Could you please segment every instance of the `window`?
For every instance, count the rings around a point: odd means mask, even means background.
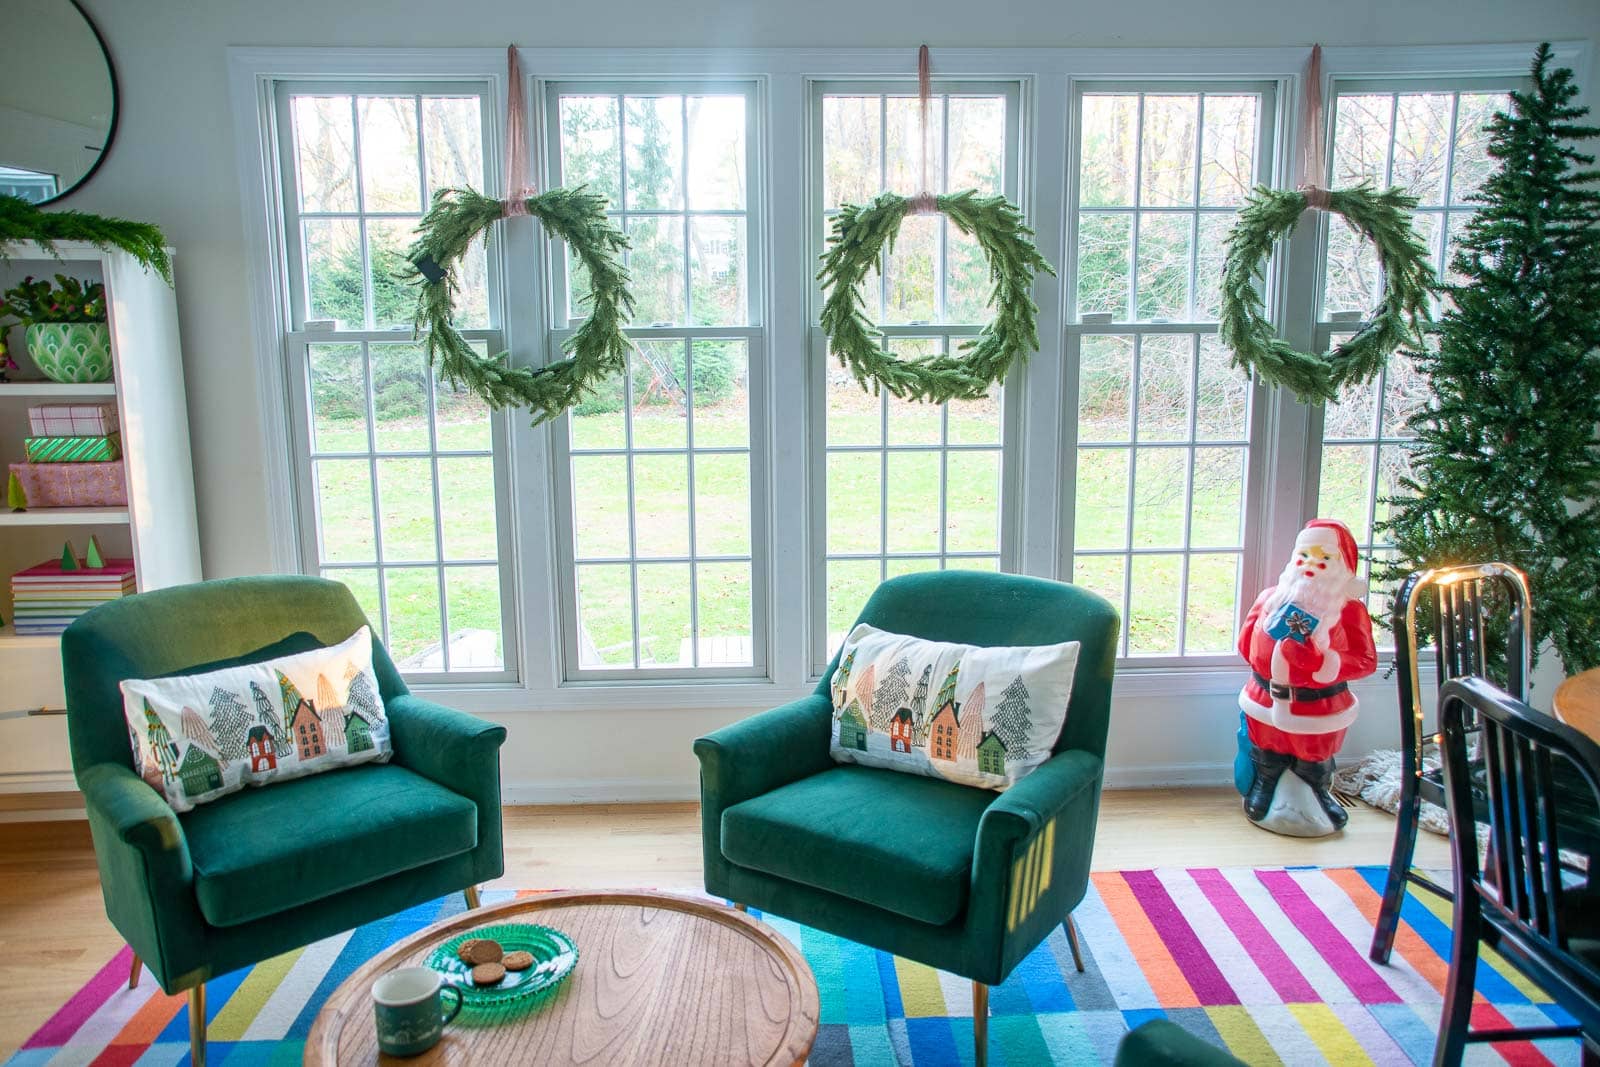
[[[557,433],[567,677],[603,677],[641,672],[751,675],[766,666],[761,609],[762,490],[758,441],[763,337],[760,314],[752,152],[754,92],[744,85],[608,89],[590,84],[558,84],[548,93],[553,181],[568,186],[583,184],[611,199],[611,215],[631,238],[626,262],[637,304],[629,335],[635,343],[626,371],[568,414]],[[584,312],[585,280],[569,259],[553,280],[554,351]]]
[[[476,86],[330,86],[287,83],[277,92],[291,321],[285,337],[291,375],[293,428],[297,443],[301,548],[307,569],[350,586],[403,671],[415,679],[472,672],[476,680],[512,676],[512,623],[509,557],[503,483],[504,424],[479,401],[436,380],[410,333],[415,296],[400,276],[415,226],[434,189],[450,185],[485,185],[483,101]],[[489,256],[480,247],[463,266],[459,321],[476,344],[499,351],[500,335],[492,326]]]
[[[1014,451],[1003,448],[1014,421],[1005,416],[1010,403],[998,388],[987,399],[930,406],[866,392],[826,349],[819,329],[814,328],[813,366],[820,368],[815,396],[823,495],[813,502],[813,542],[821,547],[814,657],[818,666],[829,657],[879,581],[913,571],[944,568],[993,569],[1012,565],[1005,547],[1003,492]],[[989,279],[982,251],[939,215],[907,216],[892,252],[867,286],[866,300],[893,353],[908,358],[951,351],[977,334],[988,317]],[[913,89],[820,83],[814,93],[813,248],[820,255],[840,204],[866,202],[886,189],[911,196],[921,191],[922,146],[918,99]],[[930,182],[935,193],[973,188],[1018,199],[1019,94],[1015,85],[937,85],[930,110]]]
[[[1399,184],[1419,198],[1414,225],[1440,271],[1446,271],[1456,240],[1473,211],[1471,197],[1496,166],[1487,154],[1488,136],[1482,127],[1509,102],[1505,90],[1478,86],[1465,89],[1385,90],[1359,84],[1339,89],[1333,101],[1331,185],[1338,188],[1368,181],[1378,187]],[[1403,492],[1401,480],[1410,475],[1407,420],[1428,402],[1429,384],[1405,355],[1396,354],[1375,382],[1345,392],[1322,412],[1318,512],[1347,520],[1367,561],[1389,557],[1389,547],[1378,527],[1388,516],[1387,500]],[[1380,298],[1382,281],[1372,248],[1341,221],[1328,219],[1318,342],[1324,349],[1348,336]],[[1369,601],[1374,612],[1387,612],[1390,589],[1374,588]]]
[[[1236,627],[1244,551],[1247,481],[1255,417],[1250,389],[1215,336],[1224,238],[1248,190],[1270,173],[1273,98],[1270,85],[1211,85],[1192,89],[1085,86],[1078,92],[1075,262],[1067,273],[1077,319],[1067,327],[1067,367],[1076,369],[1076,417],[1065,428],[1073,443],[1072,580],[1104,594],[1122,612],[1124,657],[1228,654]]]
[[[779,49],[742,50],[734,73],[705,51],[524,50],[538,133],[529,157],[541,187],[588,185],[632,242],[626,258],[636,302],[627,366],[575,409],[536,428],[518,411],[495,413],[431,375],[411,331],[414,303],[404,255],[432,192],[448,185],[501,186],[502,56],[473,50],[411,50],[232,51],[240,128],[246,195],[275,194],[247,222],[263,315],[252,319],[267,387],[270,481],[274,561],[349,585],[411,682],[451,687],[450,700],[483,711],[537,706],[611,710],[644,699],[672,707],[757,707],[797,694],[821,670],[877,584],[906,572],[971,567],[1059,578],[1102,592],[1120,611],[1119,659],[1127,667],[1215,670],[1219,689],[1238,665],[1230,646],[1249,594],[1277,575],[1281,547],[1315,513],[1347,519],[1369,556],[1389,551],[1379,531],[1406,465],[1407,419],[1430,395],[1414,366],[1397,356],[1379,380],[1322,408],[1247,382],[1216,337],[1224,240],[1248,188],[1286,184],[1282,122],[1298,110],[1281,50],[1033,50],[1023,74],[1010,50],[963,50],[962,73],[933,83],[926,183],[915,81],[899,74],[905,56]],[[1022,206],[1059,278],[1040,281],[1041,350],[986,400],[929,406],[864,391],[825,348],[814,271],[840,205],[923,187],[1001,193]],[[1421,196],[1417,224],[1442,270],[1491,166],[1481,128],[1526,67],[1523,47],[1328,49],[1330,185],[1396,183]],[[500,228],[459,267],[458,325],[477,348],[533,365],[556,359],[587,311],[585,277],[563,246],[516,224]],[[939,215],[911,216],[862,294],[891,351],[904,358],[959,350],[990,318],[984,256]],[[1291,344],[1321,349],[1358,328],[1380,285],[1372,254],[1336,220],[1302,226],[1270,265],[1268,308]],[[645,699],[626,690],[662,681]]]

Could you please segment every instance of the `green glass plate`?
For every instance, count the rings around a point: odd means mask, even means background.
[[[542,925],[518,923],[480,927],[453,937],[436,948],[427,960],[427,966],[441,974],[446,982],[462,990],[465,1010],[496,1008],[552,992],[570,975],[577,963],[579,952],[572,940],[559,931]],[[471,967],[458,957],[457,950],[462,943],[475,937],[496,940],[505,952],[528,951],[534,958],[534,965],[525,971],[507,971],[505,978],[495,986],[476,986],[471,979]]]

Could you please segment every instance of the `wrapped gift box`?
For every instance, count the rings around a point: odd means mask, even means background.
[[[30,429],[34,437],[104,437],[117,432],[119,428],[117,410],[115,403],[42,405],[29,408]]]
[[[110,507],[127,505],[127,496],[124,463],[119,460],[114,462],[80,463],[14,463],[9,465],[10,472],[17,477],[26,495],[27,508],[74,507]]]
[[[31,463],[74,463],[115,461],[121,458],[120,434],[113,433],[101,437],[71,436],[29,437],[24,439],[24,447],[27,461]]]

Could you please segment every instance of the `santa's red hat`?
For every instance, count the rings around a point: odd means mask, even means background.
[[[1358,566],[1358,549],[1354,538],[1350,530],[1341,520],[1318,518],[1309,522],[1302,533],[1302,537],[1308,532],[1314,530],[1331,530],[1339,553],[1348,571],[1356,575]],[[1321,535],[1317,540],[1324,541],[1327,535]]]

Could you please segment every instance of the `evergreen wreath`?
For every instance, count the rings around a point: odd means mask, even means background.
[[[440,189],[418,227],[419,236],[406,254],[416,270],[406,276],[420,281],[415,323],[429,361],[452,386],[466,388],[496,407],[517,406],[530,408],[537,426],[575,405],[610,375],[624,371],[629,344],[622,328],[634,309],[626,271],[619,258],[629,239],[606,216],[607,198],[578,189],[555,189],[522,200],[526,213],[539,221],[549,235],[561,238],[580,260],[589,277],[589,315],[563,345],[568,357],[537,368],[512,367],[505,352],[489,357],[478,355],[452,323],[458,287],[452,271],[466,252],[496,222],[507,217],[507,203],[470,189]]]
[[[1031,286],[1037,270],[1055,273],[1036,248],[1019,209],[1002,196],[981,196],[971,190],[915,199],[884,192],[867,205],[844,205],[835,219],[818,277],[826,291],[819,321],[833,351],[861,385],[876,393],[880,385],[896,397],[935,402],[984,397],[990,386],[1003,380],[1012,363],[1039,348]],[[989,302],[996,315],[977,337],[960,345],[960,352],[901,361],[887,351],[884,336],[868,315],[858,286],[885,253],[891,251],[905,215],[928,208],[937,209],[961,231],[977,240],[986,257],[993,286]]]
[[[1233,365],[1270,384],[1286,386],[1307,403],[1333,401],[1342,387],[1372,380],[1399,346],[1418,343],[1430,317],[1429,299],[1438,287],[1428,252],[1415,235],[1411,213],[1418,201],[1396,187],[1377,192],[1369,183],[1354,188],[1312,193],[1327,198],[1321,208],[1341,217],[1375,245],[1385,282],[1383,297],[1373,315],[1353,336],[1322,356],[1298,351],[1280,338],[1266,317],[1257,279],[1265,279],[1265,264],[1275,244],[1290,232],[1309,205],[1307,192],[1259,187],[1250,194],[1226,240],[1219,327],[1220,339],[1231,349]]]

